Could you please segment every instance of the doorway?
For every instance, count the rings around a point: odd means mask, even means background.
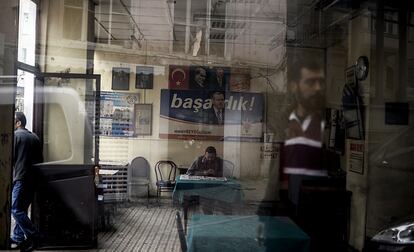
[[[96,224],[97,214],[97,200],[95,188],[95,168],[98,164],[99,156],[99,117],[100,75],[30,72],[30,69],[21,69],[25,74],[26,78],[32,77],[32,80],[25,80],[34,85],[26,90],[27,86],[19,87],[16,99],[16,108],[32,109],[32,128],[42,141],[44,162],[35,166],[37,187],[34,201],[32,205],[31,217],[33,222],[45,238],[40,244],[42,248],[81,247],[94,247],[97,242]],[[27,95],[32,92],[33,96]]]

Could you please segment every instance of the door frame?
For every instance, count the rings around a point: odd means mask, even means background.
[[[100,125],[100,103],[101,81],[101,75],[97,74],[66,73],[41,72],[38,68],[18,61],[17,65],[17,69],[20,70],[25,71],[34,75],[35,81],[34,88],[44,87],[44,78],[50,78],[75,79],[95,80],[96,87],[95,94],[95,128],[94,133],[95,139],[94,146],[95,150],[94,157],[94,161],[95,165],[99,165],[99,133],[98,133]],[[33,132],[37,134],[43,145],[43,106],[41,102],[37,102],[42,97],[34,97],[34,101],[35,105],[33,109]]]
[[[72,79],[85,80],[85,84],[86,88],[90,87],[94,87],[93,93],[93,97],[95,104],[95,109],[93,113],[95,123],[93,133],[91,140],[93,139],[94,153],[93,152],[94,159],[93,164],[87,164],[83,163],[78,165],[69,164],[67,165],[63,164],[59,166],[71,167],[81,166],[85,168],[92,166],[94,167],[99,166],[99,150],[100,106],[101,76],[96,74],[57,73],[46,73],[38,71],[32,67],[28,68],[24,66],[18,69],[34,74],[34,89],[46,87],[46,78],[51,78]],[[35,90],[33,100],[33,130],[39,137],[43,146],[43,128],[44,106],[46,106],[43,101],[42,92],[38,93]],[[37,193],[39,193],[33,202],[32,209],[32,215],[37,222],[37,225],[44,225],[42,216],[50,210],[43,210],[44,206],[41,199],[49,194],[44,191],[39,190]],[[91,202],[87,201],[86,204],[91,206],[92,212],[90,216],[93,219],[91,229],[92,227],[92,240],[83,244],[79,244],[76,246],[87,247],[94,246],[97,241],[96,229],[98,212],[96,202],[95,201]],[[45,168],[50,169],[57,165],[40,165],[37,169],[43,169]],[[55,248],[53,244],[51,245],[46,242],[43,246]],[[84,171],[82,168],[82,175],[86,175],[90,176],[90,173],[84,173],[85,171],[90,170],[89,168]],[[92,196],[96,201],[96,190]],[[70,175],[68,178],[74,174],[65,173],[65,175]],[[85,122],[85,127],[87,127],[87,123]],[[84,161],[86,161],[85,157],[84,153]],[[93,180],[90,181],[93,185]],[[75,174],[77,174],[75,169]]]
[[[35,77],[36,81],[35,84],[35,88],[44,86],[44,78],[51,78],[72,79],[76,79],[95,80],[96,87],[95,94],[95,125],[94,134],[95,138],[94,145],[94,164],[99,166],[99,144],[100,112],[100,102],[101,76],[96,74],[87,74],[65,73],[43,73],[35,73]],[[43,106],[41,102],[37,102],[42,97],[34,97],[34,102],[38,106],[34,107],[33,118],[33,131],[38,135],[42,142],[43,140],[43,123],[42,125],[43,117]]]

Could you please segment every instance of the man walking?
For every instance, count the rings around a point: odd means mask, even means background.
[[[28,216],[28,209],[33,200],[34,185],[33,176],[33,165],[43,161],[42,152],[42,147],[39,139],[36,135],[25,128],[26,124],[26,118],[23,112],[16,112],[15,117],[14,151],[13,160],[14,165],[13,176],[12,205],[12,215],[16,222],[16,224],[11,237],[12,245],[14,244],[20,247],[21,251],[32,251],[38,246],[39,234]]]

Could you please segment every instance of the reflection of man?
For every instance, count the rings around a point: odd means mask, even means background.
[[[215,90],[219,90],[223,91],[226,90],[227,86],[227,82],[226,84],[227,79],[225,75],[225,72],[223,68],[219,67],[214,69],[216,70],[214,71],[211,77],[210,85],[210,89]]]
[[[208,109],[206,114],[204,118],[206,123],[209,124],[217,124],[221,125],[224,124],[224,118],[225,114],[224,112],[225,102],[224,93],[220,92],[214,92],[211,97],[212,103],[212,108]]]
[[[223,160],[217,156],[216,149],[212,146],[210,146],[206,148],[204,155],[201,156],[194,160],[187,172],[188,175],[205,176],[218,177],[222,177],[223,175]]]
[[[21,112],[17,112],[15,116],[15,127],[16,129],[14,139],[14,161],[12,199],[12,215],[16,222],[16,224],[11,237],[12,245],[13,243],[21,248],[21,251],[32,251],[37,247],[39,236],[39,234],[35,227],[27,215],[28,209],[33,199],[34,182],[33,179],[33,164],[39,163],[43,161],[40,140],[36,135],[25,128],[26,122],[26,116]]]
[[[289,116],[287,140],[285,141],[284,154],[284,173],[289,174],[289,184],[288,188],[289,198],[296,206],[298,202],[300,185],[304,179],[313,179],[327,175],[327,171],[322,164],[322,140],[324,124],[322,115],[321,115],[324,103],[325,76],[323,70],[316,62],[306,61],[302,61],[295,63],[289,72],[289,82],[291,90],[296,100],[296,106],[293,112]]]
[[[206,82],[207,74],[205,69],[201,67],[197,67],[194,69],[193,76],[193,77],[190,84],[190,88],[193,89],[207,89],[208,87],[207,83]]]

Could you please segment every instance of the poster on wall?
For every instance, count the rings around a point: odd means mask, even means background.
[[[210,92],[191,90],[173,90],[161,89],[160,106],[160,138],[177,139],[219,140],[238,141],[261,141],[263,133],[262,131],[264,108],[264,99],[262,93],[252,93],[209,91]]]
[[[265,160],[271,160],[278,159],[280,154],[280,143],[265,142],[260,148],[261,153],[260,154],[260,159]]]
[[[362,140],[354,140],[349,139],[347,142],[347,160],[346,158],[347,164],[347,169],[348,171],[357,173],[362,174],[364,173],[364,141]]]
[[[226,91],[230,89],[232,91],[250,91],[250,72],[245,70],[237,69],[232,69],[228,67],[218,66],[211,67],[195,65],[188,66],[170,65],[169,70],[169,89],[192,90],[215,90]],[[233,82],[233,86],[229,84]]]
[[[189,67],[187,66],[170,65],[169,68],[169,88],[172,89],[188,89],[189,69]]]
[[[213,67],[209,69],[209,84],[211,89],[224,91],[229,89],[230,72],[230,68],[226,67],[216,66],[218,67]],[[250,90],[246,90],[244,91],[248,91]]]
[[[100,134],[107,136],[115,136],[119,137],[132,136],[134,135],[134,127],[133,123],[134,115],[134,106],[139,100],[138,94],[125,93],[115,92],[108,92],[102,91],[100,94],[101,103],[100,101]]]
[[[151,135],[152,131],[152,104],[135,104],[134,109],[135,116],[134,117],[134,135],[138,136],[143,135]]]
[[[154,68],[153,67],[143,66],[137,66],[136,69],[136,82],[135,87],[138,89],[152,89],[153,87],[154,72]]]
[[[249,91],[250,89],[250,75],[248,70],[246,69],[237,69],[237,68],[231,70],[229,88],[230,91],[239,92]]]
[[[128,68],[114,67],[112,70],[112,90],[129,90],[129,81],[130,69]]]

